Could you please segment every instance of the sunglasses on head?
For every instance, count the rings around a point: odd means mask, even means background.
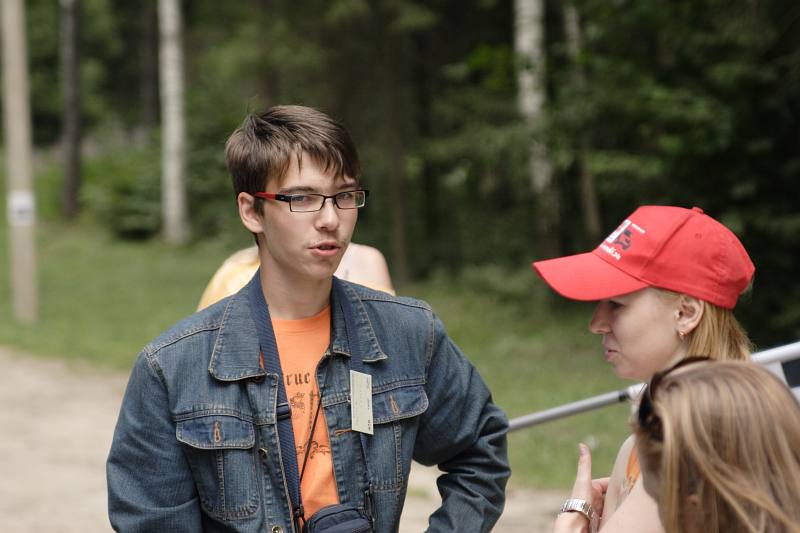
[[[659,441],[663,440],[663,435],[661,419],[655,414],[653,406],[653,401],[657,388],[666,376],[678,369],[696,363],[713,361],[709,356],[691,356],[683,359],[667,369],[656,373],[653,377],[644,391],[640,403],[638,413],[638,425],[654,438]]]

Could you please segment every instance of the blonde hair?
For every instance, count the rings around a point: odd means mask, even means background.
[[[652,393],[653,414],[660,419],[661,431],[636,426],[636,441],[646,483],[653,481],[661,488],[657,493],[660,513],[667,533],[691,531],[715,532],[800,533],[800,406],[786,385],[764,368],[753,363],[728,361],[692,365],[665,377]]]
[[[746,332],[734,316],[732,310],[723,308],[704,301],[704,312],[697,326],[689,335],[689,345],[687,351],[688,355],[706,355],[716,360],[750,360],[752,349],[752,344],[748,337]]]
[[[734,316],[732,310],[721,307],[700,299],[703,305],[703,314],[695,328],[688,335],[688,342],[687,355],[705,355],[717,360],[750,360],[753,346],[745,330]],[[677,299],[685,296],[680,293],[663,289],[657,289],[668,297]]]

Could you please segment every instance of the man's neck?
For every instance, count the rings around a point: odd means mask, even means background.
[[[265,299],[269,305],[270,317],[285,320],[290,320],[310,317],[317,314],[329,305],[332,283],[332,278],[321,280],[288,280],[270,273],[268,269],[262,268],[260,275]]]

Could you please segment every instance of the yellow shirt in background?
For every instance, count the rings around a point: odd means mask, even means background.
[[[198,310],[203,309],[224,298],[237,292],[248,283],[258,268],[260,263],[257,247],[253,246],[239,251],[227,258],[212,277],[205,289],[198,305]]]

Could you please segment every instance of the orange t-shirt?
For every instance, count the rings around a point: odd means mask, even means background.
[[[271,319],[276,339],[287,398],[291,406],[293,431],[297,455],[298,472],[302,471],[309,436],[320,399],[320,395],[316,377],[316,367],[330,343],[330,305],[316,315],[308,318],[292,320]],[[301,483],[301,493],[306,519],[325,506],[340,503],[334,477],[329,435],[323,409],[320,409]]]

